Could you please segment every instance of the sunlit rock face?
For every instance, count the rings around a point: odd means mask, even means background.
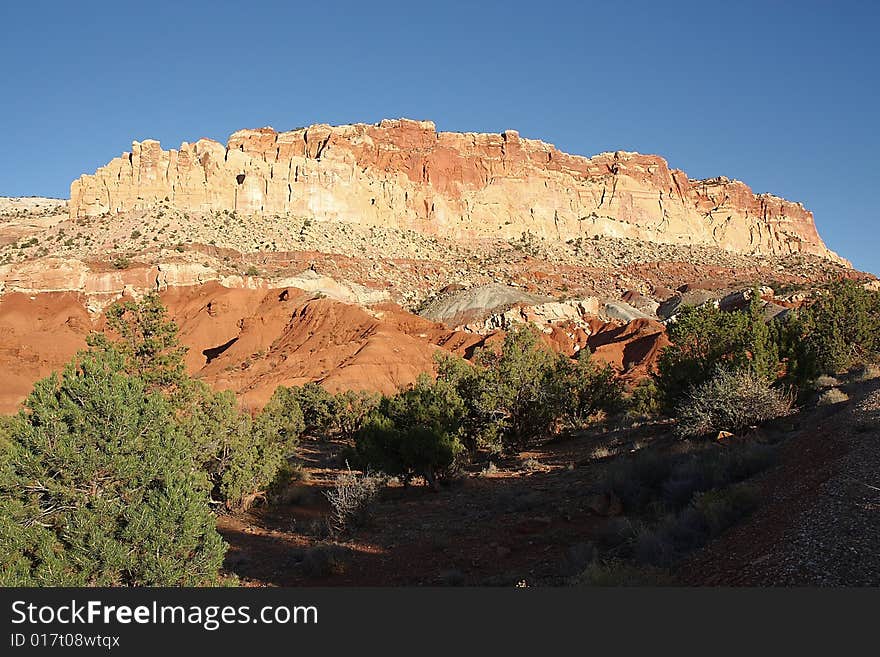
[[[676,244],[711,244],[736,252],[766,255],[809,253],[844,262],[826,247],[816,231],[812,214],[801,205],[767,194],[755,194],[743,182],[721,178],[693,180],[658,156],[626,152],[604,153],[590,158],[566,154],[542,141],[521,138],[514,130],[493,134],[437,132],[432,122],[403,119],[343,126],[316,125],[283,133],[267,128],[234,132],[225,146],[208,138],[181,145],[180,149],[163,150],[156,140],[134,142],[131,150],[89,175],[84,175],[71,184],[70,214],[79,218],[148,208],[162,201],[189,212],[229,210],[242,214],[286,213],[309,218],[416,230],[425,234],[459,239],[518,238],[524,233],[563,241],[600,235]]]

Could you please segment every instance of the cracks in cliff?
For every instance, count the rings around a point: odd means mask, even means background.
[[[733,219],[732,215],[728,215],[723,223],[719,223],[713,227],[712,234],[713,239],[716,245],[720,243],[726,233],[729,226]],[[721,237],[718,236],[719,229],[723,231]]]
[[[612,185],[611,195],[609,199],[609,206],[613,203],[616,192],[618,181],[616,174],[615,175]]]
[[[763,227],[760,222],[756,222],[749,228],[750,236],[750,246],[760,246],[760,244],[763,240]],[[758,236],[756,241],[754,237],[754,230],[757,229]]]
[[[619,155],[615,153],[615,161],[612,165],[607,165],[608,171],[612,176],[612,187],[610,196],[608,199],[609,207],[612,203],[616,194],[616,190],[618,182],[618,175],[620,168],[617,160]],[[602,194],[597,209],[603,206],[606,198],[607,188],[607,182],[603,182]]]
[[[330,134],[327,137],[319,142],[314,159],[316,160],[320,160],[324,152],[328,146],[330,141]]]
[[[683,205],[685,204],[684,194],[680,184],[676,175],[672,175],[672,179],[675,186],[676,191],[677,191]]]
[[[662,230],[669,227],[669,217],[665,207],[663,203],[663,192],[660,190],[658,202],[661,215],[660,220],[655,230]]]

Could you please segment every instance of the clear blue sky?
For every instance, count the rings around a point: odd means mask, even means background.
[[[280,130],[315,123],[373,122],[388,117],[433,119],[441,130],[498,131],[511,128],[579,155],[621,149],[660,154],[693,177],[724,175],[746,181],[757,192],[771,192],[803,203],[815,213],[819,230],[830,246],[862,268],[880,274],[880,244],[877,207],[880,196],[880,75],[880,10],[874,2],[617,2],[613,1],[405,2],[184,1],[110,2],[31,0],[0,5],[0,122],[3,128],[3,155],[0,159],[0,195],[68,196],[70,181],[130,148],[132,139],[156,138],[169,148],[205,135],[222,141],[237,128],[270,125]]]

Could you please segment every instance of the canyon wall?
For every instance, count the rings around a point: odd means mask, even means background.
[[[812,214],[801,205],[767,194],[755,194],[743,182],[722,178],[695,181],[657,156],[625,152],[605,153],[589,158],[567,154],[542,141],[521,138],[516,131],[491,134],[437,132],[432,121],[385,120],[377,125],[315,126],[282,133],[269,128],[236,131],[225,146],[207,138],[166,151],[154,140],[133,143],[131,151],[71,183],[70,214],[75,218],[146,209],[163,202],[189,212],[233,210],[239,213],[286,213],[311,218],[410,229],[426,234],[457,239],[518,238],[525,232],[548,239],[568,240],[602,235],[677,244],[709,244],[737,252],[763,255],[812,254],[845,262],[826,248],[816,230]]]

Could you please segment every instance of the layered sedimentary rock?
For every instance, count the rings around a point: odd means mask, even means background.
[[[657,156],[626,152],[604,153],[590,158],[566,154],[542,141],[521,138],[516,131],[491,134],[437,132],[432,121],[386,120],[377,125],[313,126],[284,133],[267,128],[235,132],[226,146],[207,138],[166,152],[155,139],[133,143],[132,151],[71,184],[70,216],[84,217],[149,208],[161,202],[192,212],[231,210],[241,213],[288,213],[303,217],[411,229],[427,234],[458,239],[521,237],[525,233],[549,239],[567,240],[602,235],[671,243],[713,244],[737,252],[772,255],[804,253],[840,260],[826,248],[815,228],[812,214],[801,205],[767,194],[756,194],[744,183],[722,177],[695,181]]]
[[[414,381],[421,373],[434,370],[433,354],[439,349],[471,357],[475,348],[503,340],[503,334],[480,335],[453,330],[444,325],[412,314],[389,302],[368,309],[292,288],[275,289],[231,288],[212,280],[200,285],[171,286],[161,291],[162,300],[179,329],[181,342],[188,347],[186,362],[189,373],[215,388],[234,390],[246,407],[262,407],[279,385],[299,385],[315,380],[331,390],[362,389],[390,393]],[[90,311],[91,296],[81,292],[5,293],[0,301],[0,415],[16,411],[36,380],[62,368],[86,343],[86,335],[105,326],[104,315]],[[547,325],[542,318],[532,318],[543,323],[545,341],[560,352],[571,356],[584,347],[628,377],[643,376],[653,367],[660,348],[667,343],[661,324],[640,319],[624,325],[593,320],[586,331],[566,321]]]

